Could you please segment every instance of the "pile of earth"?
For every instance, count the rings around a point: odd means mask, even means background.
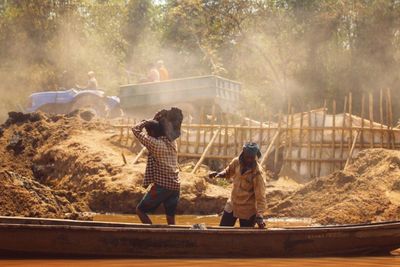
[[[293,217],[310,217],[315,219],[318,223],[327,224],[362,223],[383,221],[400,219],[400,151],[380,149],[368,149],[360,152],[355,159],[353,164],[343,171],[338,171],[328,176],[317,178],[290,195],[284,200],[277,203],[271,207],[271,215]]]
[[[141,187],[145,166],[145,159],[141,159],[138,164],[129,164],[135,156],[130,149],[115,145],[111,141],[118,133],[107,123],[90,115],[87,111],[78,111],[67,115],[48,115],[41,113],[24,114],[13,112],[9,114],[9,118],[0,128],[0,151],[1,155],[0,172],[0,215],[12,215],[71,218],[76,217],[80,214],[88,212],[133,213],[138,202],[146,191]],[[210,183],[206,179],[207,169],[203,166],[197,174],[193,175],[186,171],[181,172],[182,185],[181,190],[181,199],[178,209],[179,213],[214,214],[221,211],[229,195],[229,186],[222,186]],[[192,166],[186,166],[189,172]]]

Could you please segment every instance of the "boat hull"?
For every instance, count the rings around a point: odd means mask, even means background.
[[[61,219],[52,224],[50,220],[45,223],[0,223],[0,257],[87,257],[106,258],[111,257],[140,258],[208,258],[245,257],[305,257],[340,256],[388,255],[391,251],[400,247],[400,222],[365,225],[357,225],[341,226],[259,230],[259,229],[212,228],[203,230],[192,229],[185,227],[146,226],[134,224],[118,224],[75,222],[62,223]]]

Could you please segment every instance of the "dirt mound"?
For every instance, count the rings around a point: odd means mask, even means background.
[[[310,217],[323,224],[363,223],[367,222],[389,220],[400,220],[400,151],[387,150],[383,149],[369,149],[360,152],[357,156],[353,164],[349,166],[347,170],[336,172],[328,176],[318,178],[296,191],[284,200],[275,205],[271,210],[273,214],[280,216],[299,217]]]
[[[145,159],[140,160],[139,164],[134,165],[129,163],[136,156],[130,150],[114,145],[110,141],[117,132],[101,120],[91,117],[87,111],[77,111],[71,114],[51,116],[41,113],[26,114],[13,112],[5,124],[1,126],[2,132],[0,139],[0,151],[3,155],[0,167],[0,189],[7,197],[2,198],[0,202],[0,215],[13,215],[55,217],[69,217],[80,212],[100,212],[133,213],[138,202],[146,191],[141,187],[145,166]],[[223,187],[207,183],[205,179],[206,171],[202,171],[199,175],[192,175],[186,172],[182,172],[182,180],[181,201],[178,209],[178,213],[192,213],[209,214],[221,211],[229,194],[229,190]],[[125,164],[121,155],[122,151],[128,163]]]

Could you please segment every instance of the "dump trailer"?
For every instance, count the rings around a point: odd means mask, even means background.
[[[77,109],[81,109],[83,108],[92,110],[97,115],[103,117],[117,117],[123,115],[120,105],[120,101],[118,97],[114,96],[106,96],[103,90],[82,90],[70,89],[68,90],[48,91],[33,93],[29,98],[29,103],[27,109],[28,112],[41,111],[52,114],[67,114]]]
[[[235,114],[239,107],[241,87],[240,83],[217,76],[209,75],[211,76],[204,76],[170,80],[158,82],[153,82],[137,84],[130,84],[121,86],[119,96],[122,108],[126,114],[137,117],[151,117],[156,111],[173,106],[177,107],[183,110],[185,117],[191,117],[196,121],[201,120],[201,116],[205,114],[216,114],[216,118],[219,114]]]

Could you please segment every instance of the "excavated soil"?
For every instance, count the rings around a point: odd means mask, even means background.
[[[366,223],[400,219],[400,151],[387,150],[383,149],[369,149],[360,152],[355,159],[354,163],[349,166],[345,171],[339,171],[327,176],[318,178],[309,183],[289,196],[284,200],[277,203],[271,209],[271,213],[279,216],[298,217],[310,217],[323,224]]]
[[[99,120],[88,117],[86,110],[66,115],[49,116],[41,113],[24,114],[20,113],[10,113],[10,118],[0,128],[0,151],[1,155],[0,174],[0,215],[12,215],[71,218],[78,217],[84,212],[98,212],[133,213],[138,202],[146,191],[141,185],[145,166],[145,159],[141,159],[137,165],[130,164],[135,155],[129,150],[113,144],[117,133],[107,124]],[[205,179],[208,170],[202,167],[197,175],[192,175],[188,172],[181,172],[182,185],[181,190],[181,199],[178,209],[178,213],[185,213],[208,214],[220,212],[230,193],[228,188],[209,183]],[[124,154],[127,164],[123,160],[122,153]]]

